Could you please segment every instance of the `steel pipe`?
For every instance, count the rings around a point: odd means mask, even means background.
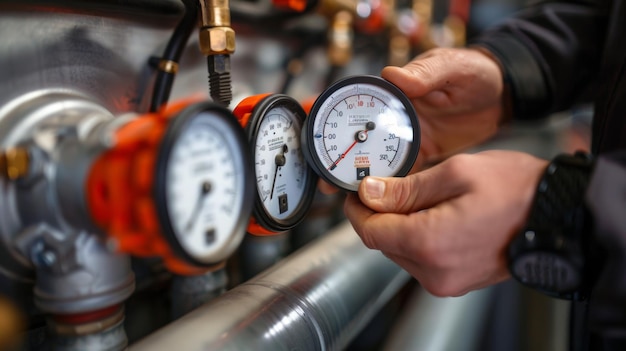
[[[325,235],[258,275],[131,346],[130,351],[158,350],[339,350],[345,347],[371,319],[374,315],[411,277],[379,252],[366,249],[348,222],[341,224]]]
[[[416,289],[407,302],[403,311],[397,318],[391,333],[382,350],[389,351],[401,351],[426,350],[448,351],[459,350],[472,351],[481,349],[481,333],[487,325],[490,309],[493,304],[495,294],[492,287],[474,291],[463,296],[442,298],[433,296],[423,289]]]

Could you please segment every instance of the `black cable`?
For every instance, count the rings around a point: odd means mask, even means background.
[[[158,71],[155,82],[150,107],[150,112],[155,112],[168,102],[173,84],[174,78],[178,70],[178,63],[190,36],[197,26],[198,14],[198,0],[182,0],[185,7],[185,12],[173,33],[167,45],[161,58],[152,59],[157,67]]]

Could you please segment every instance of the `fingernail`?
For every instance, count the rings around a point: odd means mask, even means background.
[[[368,199],[374,200],[382,198],[384,194],[385,188],[385,183],[383,180],[373,177],[367,177],[364,179],[365,185],[365,192]]]

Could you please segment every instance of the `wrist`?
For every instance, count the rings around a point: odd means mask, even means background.
[[[525,285],[552,296],[567,299],[581,300],[588,296],[590,284],[589,263],[589,255],[592,226],[592,220],[585,201],[585,192],[595,163],[586,155],[579,153],[575,155],[560,155],[551,161],[539,182],[527,222],[510,244],[508,249],[509,269],[513,277]]]
[[[479,52],[493,62],[497,67],[499,74],[499,80],[501,81],[500,98],[500,107],[501,113],[498,125],[503,125],[509,123],[513,119],[513,115],[511,91],[510,81],[507,77],[506,72],[502,63],[498,57],[488,49],[479,45],[469,47]]]

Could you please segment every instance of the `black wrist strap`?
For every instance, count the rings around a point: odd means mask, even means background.
[[[584,199],[594,162],[586,154],[578,153],[572,156],[564,154],[557,156],[549,165],[539,183],[527,223],[509,245],[509,268],[513,276],[522,283],[554,297],[579,300],[587,297],[589,291],[587,258],[589,254],[589,244],[592,228],[591,218]]]

